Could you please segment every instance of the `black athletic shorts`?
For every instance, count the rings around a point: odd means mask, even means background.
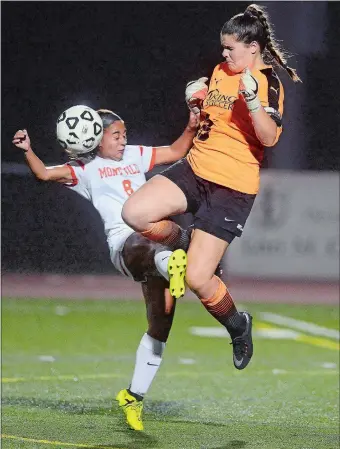
[[[217,237],[229,243],[231,243],[235,236],[240,237],[255,200],[256,194],[246,194],[214,183],[203,179],[195,175],[188,161],[184,158],[163,171],[159,173],[173,182],[182,190],[186,197],[188,205],[187,212],[194,214],[194,227]]]

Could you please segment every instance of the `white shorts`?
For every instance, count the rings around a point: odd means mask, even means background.
[[[107,238],[107,242],[109,247],[111,260],[116,269],[125,276],[129,278],[134,279],[132,275],[127,268],[124,262],[122,252],[126,241],[129,236],[136,232],[127,226],[121,228],[117,231],[118,230],[112,230],[108,232]]]

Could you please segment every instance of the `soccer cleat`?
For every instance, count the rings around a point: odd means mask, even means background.
[[[171,255],[169,259],[168,264],[167,270],[169,275],[169,286],[170,294],[176,299],[184,296],[185,290],[185,283],[184,281],[186,272],[187,262],[187,256],[185,251],[181,249],[176,249]]]
[[[239,312],[244,316],[246,320],[246,329],[241,335],[236,337],[232,339],[233,351],[233,359],[234,365],[236,369],[241,370],[245,368],[248,364],[253,354],[252,329],[252,317],[249,313],[245,312]]]
[[[141,417],[143,408],[143,401],[138,401],[135,397],[128,393],[127,389],[123,389],[117,394],[116,399],[124,412],[126,416],[126,421],[130,428],[137,431],[142,431],[144,428]]]

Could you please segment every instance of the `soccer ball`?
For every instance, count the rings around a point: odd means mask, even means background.
[[[90,152],[98,146],[103,136],[103,125],[102,120],[98,113],[90,107],[82,105],[78,105],[69,108],[62,113],[57,120],[56,131],[58,141],[62,147],[69,155],[74,156],[85,154]]]

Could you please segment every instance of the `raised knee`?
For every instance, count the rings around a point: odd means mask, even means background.
[[[200,272],[193,266],[189,264],[188,265],[188,266],[186,274],[186,283],[188,284],[189,288],[195,292],[199,292],[209,280],[209,279],[205,274]]]
[[[122,211],[122,218],[125,223],[133,229],[138,232],[141,232],[145,230],[145,225],[143,222],[143,215],[142,211],[140,211],[138,207],[135,206],[133,201],[129,200],[127,200],[124,205]]]

